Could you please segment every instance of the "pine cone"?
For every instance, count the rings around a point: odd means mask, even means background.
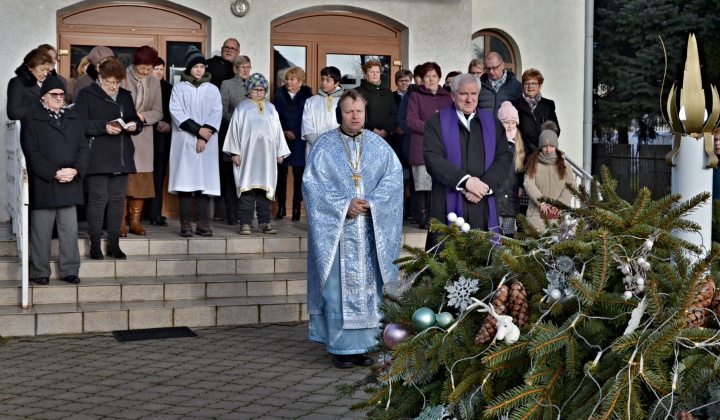
[[[705,308],[710,308],[712,303],[715,291],[715,285],[714,281],[710,278],[706,277],[703,283],[700,288],[700,292],[697,299],[697,303],[703,306],[698,307]]]
[[[686,318],[688,327],[703,327],[707,326],[710,317],[706,311],[711,309],[715,292],[715,284],[713,280],[708,277],[707,276],[700,287],[699,293],[694,304],[690,307]]]
[[[524,286],[521,282],[514,282],[511,287],[509,299],[510,313],[513,319],[513,322],[520,328],[522,328],[529,323],[529,310],[527,300],[527,295]]]
[[[697,418],[690,413],[687,412],[683,410],[678,413],[677,418],[679,420],[697,420]]]
[[[710,306],[711,309],[717,313],[720,308],[720,292],[716,292],[713,296]]]
[[[497,323],[496,319],[492,315],[488,315],[485,319],[481,328],[478,332],[475,339],[475,345],[479,346],[485,344],[493,339],[496,334],[497,330]]]
[[[492,315],[488,315],[485,319],[481,328],[476,335],[475,342],[476,345],[481,345],[486,343],[493,339],[497,331],[497,321]],[[508,304],[510,291],[507,285],[503,285],[497,290],[492,304],[495,311],[498,315],[506,315],[508,310],[507,306]]]

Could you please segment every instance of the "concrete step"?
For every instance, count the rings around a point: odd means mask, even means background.
[[[81,264],[79,274],[81,278],[145,277],[186,276],[230,274],[262,274],[304,272],[307,266],[307,252],[274,252],[255,254],[208,254],[130,255],[124,260],[116,260],[106,256],[104,260],[94,260],[87,256],[81,256]],[[21,280],[21,275],[17,257],[0,257],[0,286],[6,281]],[[59,266],[55,255],[51,259],[51,279],[60,279]],[[31,269],[29,278],[35,278]]]
[[[24,310],[18,306],[0,307],[0,337],[57,334],[97,333],[118,330],[185,326],[190,327],[201,327],[221,325],[238,325],[283,322],[295,322],[308,319],[305,295],[244,297],[203,299],[157,300],[117,302],[87,303],[37,304]]]
[[[207,275],[201,276],[157,277],[93,278],[83,278],[80,284],[69,284],[63,281],[52,279],[48,285],[39,286],[32,283],[29,290],[29,305],[103,303],[172,300],[207,299],[247,297],[273,297],[305,294],[307,289],[307,276],[305,272],[290,272],[281,274]],[[21,305],[21,281],[0,283],[0,307]]]

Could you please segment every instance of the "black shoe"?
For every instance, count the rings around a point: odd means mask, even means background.
[[[293,209],[292,216],[292,221],[299,221],[300,219],[300,210],[298,209],[294,210]]]
[[[150,223],[151,225],[162,226],[167,226],[167,222],[166,222],[164,217],[160,216],[155,216],[150,219]]]
[[[47,277],[40,277],[33,279],[34,283],[38,285],[47,285],[49,282],[49,278]]]
[[[79,284],[81,280],[78,276],[74,275],[68,275],[70,276],[63,277],[62,280],[66,282],[75,284]]]
[[[280,207],[276,215],[275,220],[281,220],[286,215],[286,211],[284,207],[285,206],[281,207]]]
[[[90,251],[90,255],[92,259],[97,260],[103,260],[104,258],[101,248],[101,241],[99,236],[97,237],[91,237],[90,240],[90,244],[91,246]]]
[[[112,234],[108,234],[108,240],[107,255],[112,257],[115,259],[121,259],[123,260],[127,258],[126,254],[120,249],[119,244],[119,237]]]
[[[336,367],[341,369],[350,368],[354,366],[355,365],[350,356],[333,354],[332,359],[333,363]]]
[[[366,356],[362,354],[358,354],[353,362],[355,366],[372,366],[374,363],[374,359]]]

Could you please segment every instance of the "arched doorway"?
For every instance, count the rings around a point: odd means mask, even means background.
[[[488,52],[497,52],[502,57],[505,64],[505,68],[516,74],[521,70],[518,61],[518,54],[509,39],[504,35],[497,31],[491,30],[481,30],[473,34],[472,39],[473,46],[472,59],[476,58],[483,59]]]
[[[341,85],[345,88],[358,86],[362,78],[362,65],[369,60],[379,60],[383,66],[382,82],[393,90],[396,89],[394,78],[396,72],[402,68],[402,30],[380,20],[355,12],[319,12],[302,14],[281,18],[271,24],[271,93],[275,92],[280,76],[284,70],[292,66],[299,66],[306,71],[306,84],[316,92],[319,85],[321,69],[328,66],[338,67],[342,75]],[[291,205],[293,192],[293,179],[291,171],[288,176],[286,205]],[[273,215],[277,210],[275,202],[272,208]],[[285,209],[289,215],[291,209]]]
[[[171,84],[179,79],[179,74],[184,69],[185,53],[191,44],[206,53],[209,18],[190,11],[177,10],[166,6],[148,3],[103,3],[84,6],[81,2],[77,8],[70,10],[61,10],[57,18],[58,46],[58,72],[67,78],[71,77],[72,68],[97,45],[110,47],[118,58],[127,65],[135,51],[139,46],[148,45],[154,47],[166,62],[166,78]],[[163,215],[176,218],[179,214],[177,196],[167,193],[167,184],[164,190]]]
[[[366,61],[374,58],[383,64],[383,83],[395,90],[394,74],[402,68],[402,30],[376,19],[357,13],[320,12],[302,14],[280,19],[271,24],[271,65],[272,71],[271,89],[273,93],[278,72],[293,65],[297,65],[305,69],[307,76],[307,84],[315,89],[319,86],[319,73],[322,68],[332,65],[338,67],[343,75],[342,83],[346,88],[358,85],[362,77],[361,66]]]

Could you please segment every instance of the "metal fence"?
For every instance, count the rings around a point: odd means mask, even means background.
[[[29,272],[28,223],[29,208],[28,179],[25,158],[20,143],[20,123],[16,121],[7,122],[6,145],[7,167],[6,202],[6,208],[12,219],[12,228],[17,240],[19,262],[21,266],[22,280],[22,307],[27,309],[28,305]]]
[[[603,165],[609,167],[612,177],[618,181],[617,192],[620,197],[628,201],[634,200],[641,188],[646,187],[651,191],[652,198],[656,200],[669,194],[671,190],[671,168],[665,165],[665,157],[672,147],[668,145],[639,145],[617,144],[593,144],[592,159],[592,174],[599,177]]]

